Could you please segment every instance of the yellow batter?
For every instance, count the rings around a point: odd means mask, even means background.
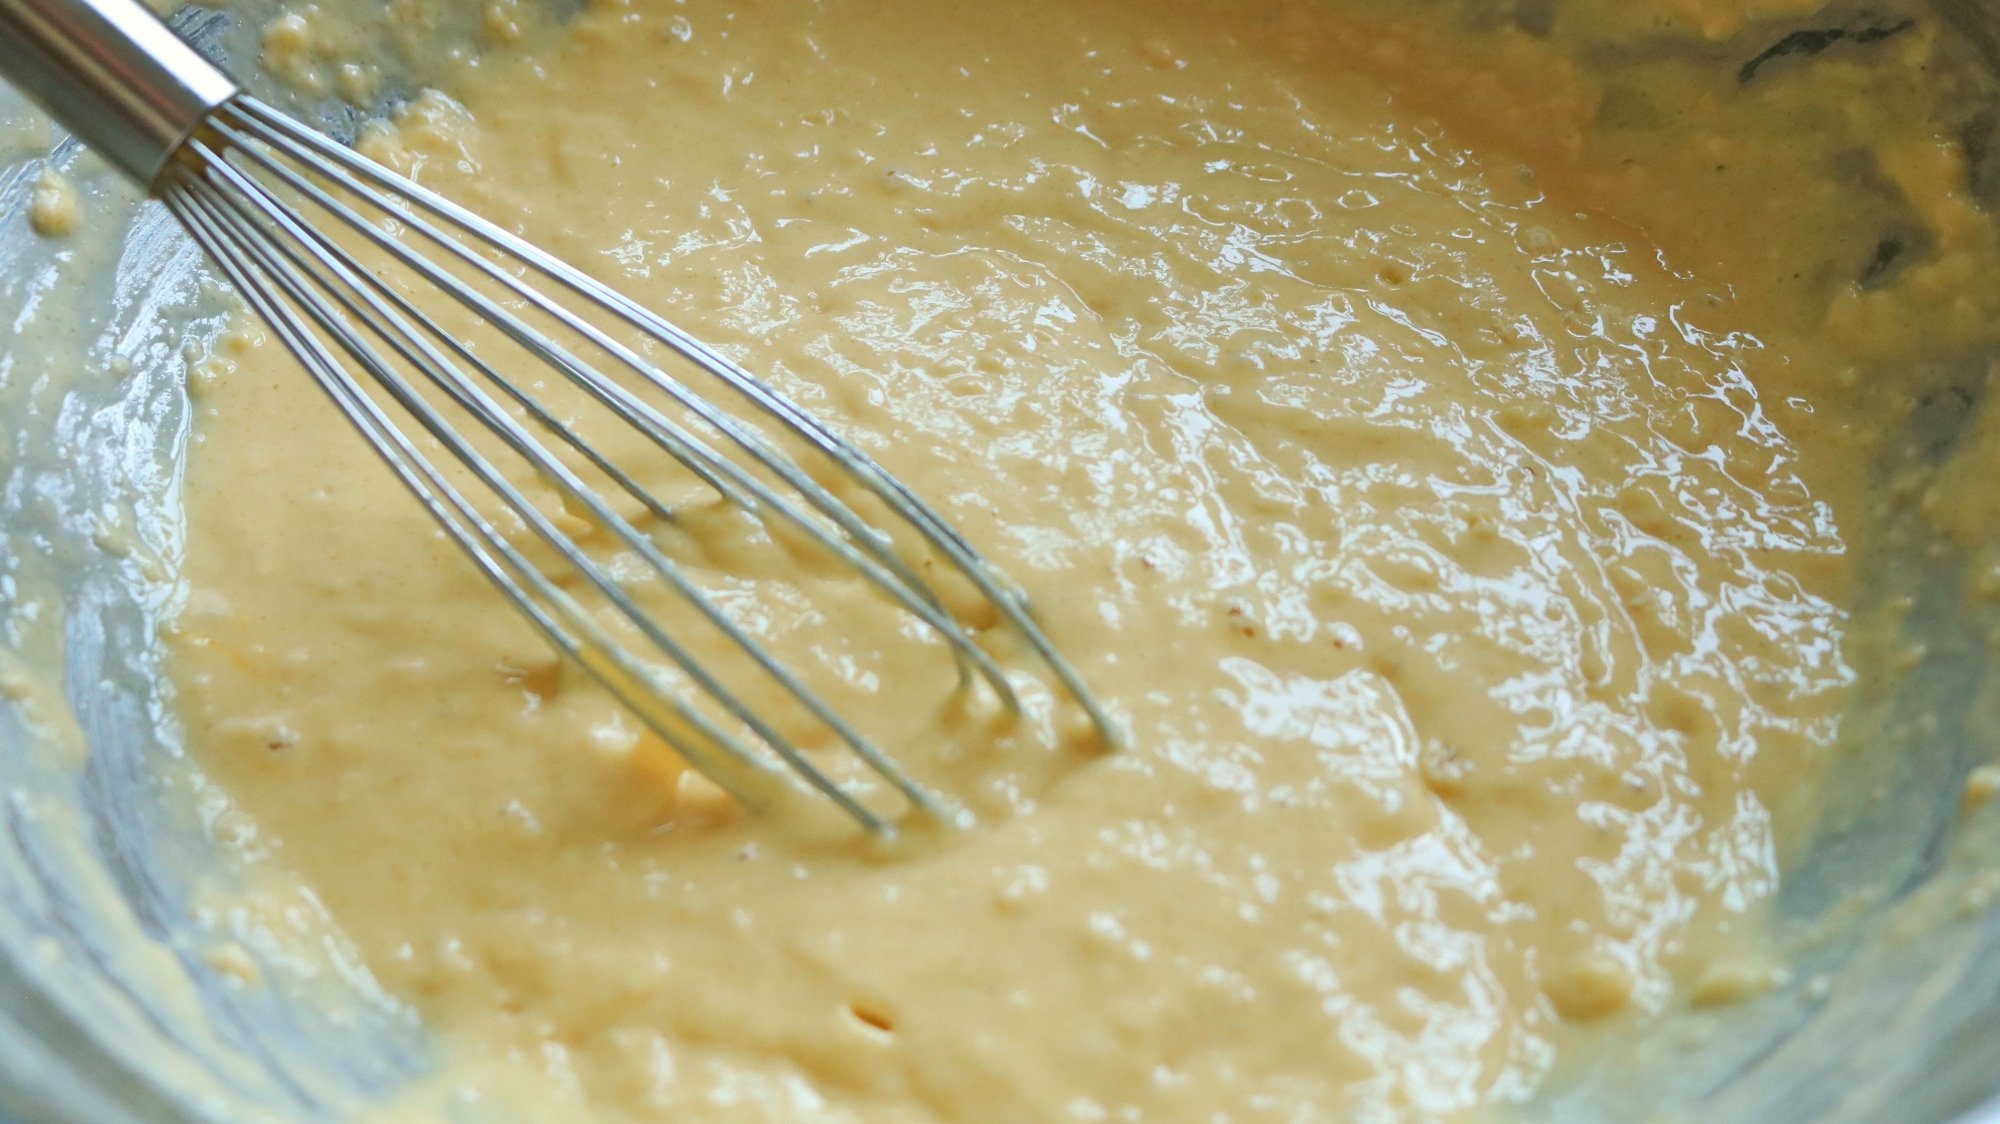
[[[1616,194],[1662,202],[1673,184],[1590,174],[1574,145],[1521,142],[1587,112],[1576,75],[1548,68],[1534,100],[1479,97],[1543,63],[1506,57],[1477,73],[1420,52],[1424,33],[1297,1],[633,0],[598,4],[557,45],[418,103],[364,146],[719,342],[828,419],[931,500],[1026,589],[1054,638],[1130,732],[1130,748],[1108,757],[1056,731],[1045,692],[1024,725],[940,707],[940,648],[909,643],[892,612],[757,602],[773,585],[746,582],[744,613],[872,724],[941,723],[901,752],[979,813],[979,825],[935,849],[888,859],[857,843],[801,843],[693,785],[580,673],[557,665],[264,336],[246,323],[204,368],[190,475],[189,597],[176,642],[184,723],[234,809],[217,820],[253,865],[311,888],[384,986],[439,1032],[440,1074],[402,1107],[419,1114],[457,1104],[525,1119],[744,1121],[1283,1121],[1448,1119],[1530,1096],[1578,1039],[1770,982],[1760,940],[1786,798],[1805,792],[1843,704],[1842,545],[1830,506],[1850,483],[1832,411],[1814,401],[1836,363],[1774,299],[1746,306],[1597,209]],[[755,549],[706,557],[716,570],[771,564]],[[1463,99],[1420,79],[1441,71],[1475,76]],[[940,744],[976,761],[939,772]],[[1722,250],[1689,234],[1697,267]]]

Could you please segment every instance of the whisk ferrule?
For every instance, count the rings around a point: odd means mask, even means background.
[[[178,38],[136,0],[0,0],[0,73],[70,129],[85,144],[143,186],[151,186],[182,143],[216,109],[238,94],[238,84]]]

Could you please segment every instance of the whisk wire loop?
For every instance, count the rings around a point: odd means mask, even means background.
[[[521,264],[705,372],[790,436],[822,454],[942,557],[1029,646],[1111,745],[1116,737],[1109,718],[1028,614],[1024,599],[947,523],[865,455],[726,358],[623,296],[505,231],[242,95],[215,111],[156,186],[168,206],[447,533],[554,645],[589,670],[677,753],[748,804],[768,802],[773,781],[788,773],[873,833],[894,834],[897,824],[836,779],[681,643],[587,550],[548,515],[441,410],[435,392],[531,469],[574,512],[602,530],[916,811],[948,823],[964,816],[922,785],[745,629],[533,430],[548,434],[668,527],[678,512],[551,409],[300,209],[322,212],[565,379],[735,507],[798,530],[945,641],[959,667],[961,688],[984,682],[1009,711],[1021,706],[1010,679],[884,533],[773,445],[766,434],[658,367],[621,339],[499,263]],[[725,724],[665,684],[654,661],[642,658],[511,541],[366,388],[364,377],[641,638],[730,722]],[[571,333],[664,396],[771,478],[754,472],[496,299],[501,292]],[[419,251],[420,243],[442,251],[464,274]],[[384,219],[421,241],[399,237]]]

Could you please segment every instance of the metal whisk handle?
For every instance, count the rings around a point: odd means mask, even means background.
[[[238,94],[237,84],[181,40],[137,0],[0,0],[0,74],[53,115],[83,142],[141,184],[151,187],[172,155],[213,110]]]

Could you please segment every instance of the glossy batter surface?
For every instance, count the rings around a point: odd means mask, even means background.
[[[1640,228],[1582,212],[1513,150],[1446,128],[1401,87],[1422,67],[1406,53],[1341,65],[1376,33],[1313,4],[637,0],[597,6],[558,45],[420,102],[363,145],[715,340],[825,417],[937,505],[1026,589],[1051,633],[1130,732],[1130,748],[1109,757],[1076,740],[1045,693],[1021,725],[940,705],[940,647],[910,644],[895,614],[819,600],[797,606],[747,576],[738,609],[857,713],[909,735],[900,751],[979,813],[977,827],[915,855],[796,841],[704,792],[581,674],[557,664],[258,329],[245,324],[204,367],[190,480],[189,598],[176,642],[185,725],[232,807],[210,810],[252,864],[311,888],[383,985],[438,1030],[443,1068],[409,1112],[460,1102],[525,1119],[757,1121],[1390,1120],[1449,1118],[1528,1096],[1579,1038],[1760,986],[1760,909],[1776,885],[1774,808],[1809,782],[1843,700],[1839,470],[1800,461],[1832,424],[1798,393],[1825,360],[1658,253]],[[760,574],[772,555],[662,469],[714,574]]]

